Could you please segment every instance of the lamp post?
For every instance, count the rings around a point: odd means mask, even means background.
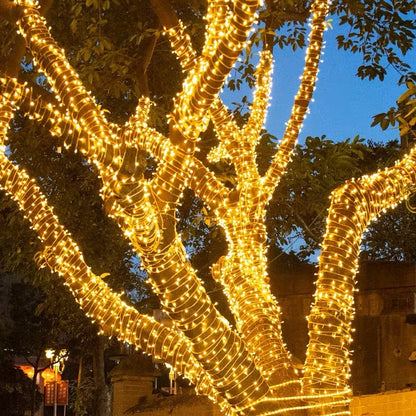
[[[53,416],[57,416],[57,401],[58,403],[57,396],[58,390],[57,386],[58,380],[58,372],[60,375],[63,371],[65,366],[65,361],[67,357],[67,351],[64,349],[58,351],[57,354],[53,349],[49,349],[45,351],[46,358],[50,359],[50,362],[54,372],[54,405],[53,403],[54,409]]]
[[[166,364],[166,366],[170,369],[169,376],[169,394],[171,395],[175,395],[177,394],[176,383],[176,377],[174,369],[170,365]]]

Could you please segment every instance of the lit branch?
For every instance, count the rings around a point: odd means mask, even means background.
[[[227,391],[226,396],[230,403],[238,407],[244,407],[257,397],[262,397],[269,389],[255,367],[250,357],[245,351],[245,346],[241,339],[230,329],[227,322],[218,313],[212,305],[205,291],[186,258],[186,254],[180,241],[177,236],[165,249],[149,255],[143,259],[143,263],[150,276],[155,293],[159,294],[163,306],[173,320],[177,329],[181,331],[191,342],[193,353],[212,379],[214,384],[219,391]],[[240,364],[235,367],[236,358]]]
[[[238,144],[244,140],[241,136],[238,128],[228,110],[217,96],[210,108],[211,116],[217,134],[220,141],[219,146],[211,151],[207,159],[213,161],[228,158],[227,148],[232,150],[234,154],[236,148],[232,145],[236,143]],[[184,34],[182,22],[177,18],[173,9],[168,4],[162,11],[159,4],[155,9],[161,22],[165,27],[173,50],[176,54],[183,68],[188,72],[193,68],[196,60],[196,55],[193,49],[188,35]],[[211,13],[218,9],[219,16],[216,17],[210,16],[209,20],[215,19],[214,26],[226,19],[224,12],[227,6],[220,1],[213,4],[209,3],[211,9]],[[153,1],[153,6],[160,1]],[[211,174],[211,184],[214,180]],[[207,39],[206,44],[212,41]],[[196,182],[191,178],[192,183]],[[221,186],[219,183],[216,187]],[[192,64],[188,63],[192,60]],[[221,29],[222,32],[224,26]]]
[[[27,4],[19,21],[20,29],[28,44],[34,54],[38,64],[48,78],[63,104],[68,110],[69,116],[58,119],[59,113],[51,107],[47,108],[43,107],[43,112],[53,112],[52,123],[56,117],[58,126],[63,122],[66,127],[73,122],[76,128],[68,131],[74,146],[88,157],[96,161],[104,182],[104,191],[111,202],[106,204],[110,209],[113,216],[119,218],[121,211],[125,216],[123,225],[128,224],[123,230],[127,236],[134,238],[141,248],[144,246],[148,249],[154,247],[160,237],[156,219],[149,202],[148,195],[143,188],[144,184],[137,182],[138,178],[133,178],[137,167],[133,159],[133,177],[131,173],[126,176],[134,185],[123,182],[115,184],[115,171],[123,177],[123,169],[126,164],[127,155],[133,153],[133,158],[137,155],[137,150],[130,151],[116,142],[117,137],[111,130],[104,116],[84,88],[75,71],[71,68],[62,51],[58,47],[50,35],[43,18],[36,9]],[[33,102],[34,111],[38,108]],[[82,130],[84,135],[78,134]],[[39,104],[43,103],[38,99]]]
[[[166,29],[166,33],[167,33],[171,42],[171,47],[175,52],[184,71],[188,72],[195,66],[197,58],[195,52],[192,47],[189,35],[185,33],[185,30],[182,23],[179,19],[176,26]]]
[[[260,53],[260,61],[257,68],[256,74],[256,89],[254,95],[249,118],[244,128],[243,133],[244,137],[247,137],[251,142],[253,148],[252,152],[254,153],[254,149],[260,138],[261,132],[264,127],[267,111],[269,104],[271,89],[271,80],[273,69],[273,57],[270,51],[265,50]]]
[[[255,157],[255,148],[264,122],[270,88],[270,77],[272,58],[269,52],[263,52],[257,72],[258,81],[253,103],[253,114],[246,126],[240,130],[233,121],[232,117],[218,99],[211,110],[211,116],[221,141],[219,146],[224,146],[231,162],[235,167],[237,175],[237,185],[235,191],[217,211],[218,221],[225,231],[229,247],[228,255],[221,259],[212,269],[213,276],[222,283],[230,303],[231,309],[236,319],[237,327],[244,337],[251,351],[256,355],[258,365],[269,380],[270,385],[285,389],[288,385],[280,385],[284,381],[294,381],[296,377],[290,362],[290,357],[282,341],[280,311],[276,301],[271,294],[266,271],[266,231],[264,225],[265,209],[267,201],[260,193],[260,182]]]
[[[103,197],[110,214],[115,217],[140,254],[144,265],[149,273],[155,292],[159,293],[163,304],[177,327],[191,342],[193,352],[210,377],[215,388],[224,393],[229,403],[237,407],[245,407],[267,393],[268,387],[263,378],[256,368],[241,338],[229,328],[228,323],[218,314],[188,261],[182,244],[176,235],[174,215],[175,205],[187,183],[190,173],[185,173],[192,164],[191,152],[178,148],[176,152],[167,155],[160,163],[155,176],[148,185],[138,186],[134,181],[134,176],[125,178],[116,176],[110,171],[103,174]],[[74,71],[68,65],[63,54],[58,50],[37,10],[29,6],[21,19],[20,27],[27,39],[29,47],[34,50],[41,67],[56,90],[65,107],[69,107],[69,112],[74,118],[81,117],[79,121],[90,131],[92,137],[99,137],[99,142],[95,145],[105,145],[111,134],[111,145],[116,146],[119,142],[101,113],[97,112],[93,101],[85,91]],[[146,219],[150,219],[151,224],[155,223],[152,209],[157,209],[157,224],[164,224],[160,234],[151,229],[153,245],[143,239],[139,241],[136,237],[143,234]],[[125,154],[119,146],[111,156],[120,167],[124,162]],[[105,147],[101,152],[108,157],[109,153]],[[148,205],[141,203],[144,198],[149,201]],[[240,364],[235,368],[236,361]],[[242,12],[240,17],[246,14]]]
[[[46,101],[42,96],[34,94],[33,89],[24,84],[18,83],[16,79],[8,77],[0,78],[0,91],[6,92],[12,88],[20,90],[19,97],[15,97],[14,104],[21,107],[24,112],[31,120],[35,120],[47,127],[52,135],[63,138],[63,145],[68,148],[71,147],[88,157],[94,158],[95,152],[91,151],[91,139],[88,130],[82,125],[75,120],[66,112],[62,112],[60,107],[51,103]]]
[[[220,142],[217,148],[213,149],[210,153],[209,160],[214,161],[221,159],[225,159],[233,155],[233,161],[239,160],[240,163],[236,163],[236,171],[242,182],[253,178],[253,172],[257,172],[254,157],[254,149],[247,145],[247,138],[257,144],[259,138],[260,132],[263,126],[269,99],[271,85],[272,57],[269,51],[262,52],[256,76],[257,76],[257,88],[253,102],[252,114],[242,134],[233,120],[232,116],[218,97],[214,100],[210,109],[211,117]],[[181,63],[184,67],[183,58],[185,56],[195,54],[189,41],[184,48],[178,50],[176,36],[180,36],[177,32],[177,27],[181,27],[181,23],[176,19],[177,23],[175,27],[167,30],[172,47]],[[226,5],[219,5],[214,2],[213,11],[217,7],[224,9]],[[175,21],[174,15],[164,23]],[[218,19],[225,19],[224,15]]]
[[[191,167],[192,171],[192,175],[189,183],[189,187],[194,190],[196,195],[212,210],[218,209],[229,194],[229,190],[217,180],[214,174],[202,164],[203,163],[196,159],[193,162]]]
[[[111,178],[104,182],[103,191],[108,212],[118,220],[127,238],[134,239],[141,251],[150,250],[157,245],[160,237],[158,222],[153,209],[149,201],[149,194],[145,191],[146,181],[124,174],[128,179],[115,181],[112,171],[108,172],[101,165],[97,164],[103,178]],[[50,130],[51,134],[60,137],[67,148],[73,147],[82,153],[89,155],[89,145],[92,141],[90,131],[75,121],[67,114],[63,114],[51,104],[43,100],[40,96],[34,98],[32,89],[18,83],[12,78],[0,78],[0,89],[5,92],[14,91],[14,106],[20,106],[28,117],[42,123]],[[127,155],[131,155],[133,159],[138,156],[138,148],[123,146],[122,152],[124,156],[121,162],[120,171],[127,172],[137,169],[135,161],[127,162]],[[107,149],[111,148],[111,144]]]
[[[86,143],[75,143],[75,147],[80,147],[81,151],[96,162],[104,182],[104,193],[111,202],[105,202],[111,213],[115,218],[120,218],[120,212],[124,215],[122,223],[124,233],[136,242],[142,251],[153,248],[160,237],[157,220],[149,200],[149,195],[144,188],[144,182],[137,182],[139,178],[135,178],[134,174],[138,167],[133,159],[133,172],[123,176],[123,169],[128,156],[137,157],[137,150],[130,151],[120,144],[105,118],[83,86],[76,73],[70,66],[63,53],[50,35],[43,18],[35,7],[27,5],[19,22],[20,29],[35,57],[38,64],[45,74],[63,104],[68,110],[70,118],[77,120],[80,126],[77,131],[81,130],[85,132]],[[116,183],[115,171],[121,176],[120,183]]]
[[[145,254],[142,258],[143,263],[150,276],[154,291],[160,296],[162,304],[177,327],[192,343],[194,353],[213,380],[214,385],[221,391],[227,386],[227,397],[231,403],[238,407],[246,407],[257,396],[262,397],[268,390],[260,375],[245,351],[245,346],[237,335],[229,328],[227,323],[218,314],[211,304],[207,295],[188,261],[182,244],[175,232],[168,229],[166,225],[172,214],[172,194],[177,195],[186,184],[183,180],[183,170],[193,173],[193,166],[197,164],[193,158],[176,147],[173,152],[166,153],[161,163],[164,169],[159,168],[156,177],[159,181],[158,186],[153,178],[151,185],[152,198],[156,203],[165,226],[163,241],[160,246],[154,253],[150,252]],[[241,361],[237,369],[232,370],[234,361],[238,356]],[[230,386],[237,385],[241,386],[236,390],[236,397],[229,393],[235,390]],[[183,158],[180,164],[178,158]],[[203,189],[203,183],[198,187]],[[202,169],[200,164],[198,170]]]
[[[104,115],[84,87],[77,74],[67,61],[63,51],[59,49],[57,44],[51,36],[43,18],[33,2],[28,0],[21,5],[25,6],[22,16],[18,20],[20,32],[25,39],[34,56],[35,62],[47,77],[58,98],[68,111],[72,118],[76,119],[81,125],[90,131],[89,136],[94,139],[90,146],[94,154],[94,159],[98,162],[107,165],[111,163],[116,164],[121,163],[121,157],[114,133],[110,129]]]
[[[326,27],[325,20],[328,12],[329,0],[315,0],[312,6],[312,10],[313,16],[311,26],[311,31],[309,37],[309,44],[306,55],[304,69],[299,89],[295,98],[290,118],[289,117],[284,135],[277,152],[264,178],[263,187],[263,191],[270,199],[274,190],[282,177],[290,160],[309,106],[316,83],[320,58],[323,42],[323,34]]]
[[[207,58],[211,57],[215,52],[219,44],[225,33],[224,29],[228,27],[232,15],[229,6],[230,2],[226,0],[214,0],[208,2],[208,8],[206,16],[207,26],[204,48],[201,55]]]
[[[219,142],[218,146],[212,149],[208,155],[208,160],[212,162],[216,162],[222,159],[230,162],[231,154],[234,150],[232,144],[236,144],[238,145],[241,132],[234,119],[230,111],[223,103],[219,97],[213,102],[213,103],[210,109],[211,117]]]
[[[85,263],[78,247],[72,240],[69,234],[58,222],[38,188],[35,184],[23,170],[17,168],[2,154],[0,158],[0,166],[2,173],[0,180],[0,187],[12,196],[24,211],[32,226],[40,234],[44,249],[42,260],[49,268],[65,279],[65,284],[69,289],[88,317],[99,324],[105,336],[115,336],[120,340],[131,344],[158,359],[162,360],[172,366],[176,372],[183,375],[195,384],[197,391],[214,399],[226,413],[233,414],[230,406],[213,388],[209,378],[192,355],[189,342],[177,333],[160,324],[150,317],[138,313],[136,309],[124,303],[120,298],[119,294],[112,292],[100,277],[94,275]]]
[[[270,291],[266,269],[265,226],[259,218],[263,213],[257,211],[257,206],[244,205],[244,200],[238,203],[225,205],[226,212],[219,218],[219,222],[225,230],[229,247],[227,255],[223,257],[212,268],[212,274],[223,286],[226,294],[239,331],[244,335],[244,339],[255,357],[258,366],[269,381],[270,386],[276,386],[286,381],[295,379],[295,375],[291,366],[290,357],[282,341],[281,330],[280,310],[275,299]]]
[[[56,107],[39,96],[34,96],[32,89],[23,84],[19,84],[14,78],[0,78],[0,91],[6,92],[17,88],[19,93],[14,96],[14,105],[19,105],[27,116],[48,128],[52,135],[59,137],[63,140],[63,145],[67,148],[73,148],[84,154],[88,153],[88,145],[89,141],[88,130],[71,118],[68,114],[60,112]],[[115,125],[113,129],[121,139],[125,153],[130,152],[137,154],[138,150],[145,150],[158,160],[166,160],[169,153],[174,154],[178,150],[168,140],[147,125],[148,108],[150,104],[149,99],[141,99],[136,115],[132,117],[127,127],[119,128]],[[194,157],[189,169],[192,173],[191,184],[192,189],[198,187],[198,195],[212,209],[216,209],[229,192],[199,160]],[[137,208],[132,217],[138,217],[137,209],[142,213],[143,223],[135,226],[123,224],[122,228],[129,237],[141,235],[141,238],[149,242],[156,231],[151,231],[155,226],[155,221],[149,222],[149,212],[150,208],[148,198],[144,198],[144,186],[142,182],[143,187],[133,190],[133,186],[125,186],[124,190],[128,190],[123,197],[129,199],[127,205],[132,206],[132,195],[135,195]],[[117,198],[114,193],[110,199],[114,203],[120,204],[120,185],[113,185],[118,191]],[[120,211],[120,205],[111,209],[110,202],[107,202],[108,211],[116,213]],[[149,249],[154,244],[147,244]],[[126,219],[118,217],[118,221]],[[124,162],[120,168],[124,168]]]
[[[164,333],[170,331],[147,317],[141,315],[133,308],[121,301],[119,295],[113,293],[101,279],[93,274],[91,270],[85,263],[79,248],[69,234],[59,222],[49,206],[46,198],[35,183],[24,170],[14,165],[7,157],[4,152],[5,148],[4,143],[10,121],[13,117],[14,109],[10,103],[9,97],[17,98],[19,90],[1,95],[0,108],[0,144],[2,148],[0,155],[0,186],[15,200],[38,235],[44,248],[41,259],[46,264],[55,272],[64,278],[65,282],[84,311],[97,322],[109,337],[114,335],[134,345],[140,342],[144,350],[149,353],[156,353],[159,357],[166,356],[166,351],[159,350],[166,340],[163,335],[160,346],[156,340]],[[144,331],[148,338],[156,326],[160,335],[151,335],[155,342],[146,346],[136,335],[138,330]],[[178,344],[183,351],[189,350],[189,345],[176,334],[168,333],[170,338],[175,337],[174,342]],[[134,325],[124,323],[122,316],[127,315],[134,317]],[[189,360],[189,354],[180,354],[180,356],[186,355]]]
[[[216,205],[215,212],[219,223],[225,230],[229,247],[229,255],[212,268],[213,276],[222,283],[237,323],[238,330],[243,334],[249,348],[256,357],[256,363],[267,378],[271,378],[271,385],[278,385],[282,380],[293,379],[294,375],[288,355],[281,339],[280,310],[271,294],[266,273],[265,238],[265,230],[262,224],[264,220],[266,201],[255,197],[259,192],[260,184],[254,154],[253,142],[257,142],[258,138],[246,137],[235,123],[230,113],[217,97],[210,108],[211,118],[220,141],[220,147],[235,165],[239,184],[236,191],[237,196],[231,196],[220,206]],[[268,93],[265,89],[270,88],[269,76],[264,76],[271,70],[271,57],[266,52],[259,63],[258,78],[258,86],[260,90],[255,97],[255,117],[250,120],[251,133],[255,133],[258,125],[263,124],[267,103]],[[200,189],[207,189],[205,181],[197,182],[191,178],[190,185],[197,195],[201,196]],[[176,42],[171,38],[173,48]],[[182,52],[177,54],[180,59]],[[173,34],[168,32],[172,38]]]
[[[151,0],[151,4],[153,9],[157,15],[160,22],[170,39],[172,48],[178,56],[182,68],[187,72],[195,65],[197,57],[195,52],[192,47],[190,36],[186,33],[182,22],[177,17],[175,11],[168,0]]]
[[[158,161],[162,161],[167,159],[168,155],[172,155],[178,152],[178,148],[160,134],[148,126],[146,122],[136,120],[134,124],[135,128],[133,129],[130,124],[128,128],[123,128],[120,133],[123,142],[129,147],[137,147],[147,152]],[[209,208],[214,210],[220,206],[229,193],[228,189],[220,183],[213,173],[195,157],[191,157],[188,168],[189,179],[188,186],[195,191],[197,195]]]
[[[41,240],[44,248],[41,261],[61,276],[86,314],[97,321],[107,336],[116,336],[121,340],[132,344],[155,357],[162,359],[173,366],[177,371],[191,380],[196,386],[198,391],[215,399],[226,412],[234,413],[227,401],[216,392],[210,376],[204,372],[192,354],[192,347],[183,337],[153,320],[138,313],[136,309],[128,306],[120,299],[120,295],[113,293],[99,277],[95,276],[85,263],[79,248],[64,228],[60,225],[39,188],[23,169],[18,168],[11,163],[3,151],[0,155],[0,187],[15,199]],[[236,398],[240,394],[230,395],[236,404],[244,405],[246,399],[264,394],[265,385],[257,382],[254,366],[247,364],[241,374],[239,382],[250,386],[242,390],[247,393],[247,397]],[[6,137],[8,125],[13,116],[14,107],[10,102],[10,98],[18,98],[19,92],[18,88],[2,95],[0,103],[0,134],[2,140]],[[231,339],[230,352],[234,349],[240,358],[244,354],[240,344],[235,337]],[[221,390],[233,383],[223,377],[219,386]],[[215,366],[215,374],[221,373],[224,368]],[[205,350],[199,353],[211,355]]]
[[[188,140],[194,141],[198,139],[200,132],[206,128],[209,118],[207,113],[212,103],[216,98],[234,64],[243,48],[256,16],[256,10],[259,5],[257,0],[246,1],[238,0],[234,3],[234,12],[227,31],[219,43],[217,48],[208,60],[200,59],[195,67],[191,70],[184,83],[183,90],[178,96],[175,103],[175,107],[171,115],[174,127]]]
[[[255,149],[260,139],[261,131],[264,125],[268,106],[271,87],[271,77],[273,58],[269,51],[262,51],[256,73],[257,82],[253,98],[253,103],[250,116],[245,126],[241,129],[238,128],[232,118],[232,116],[219,99],[215,101],[211,109],[211,117],[216,131],[220,140],[219,146],[211,151],[209,155],[212,161],[225,156],[228,157],[235,167],[238,180],[241,186],[247,186],[247,182],[252,184],[251,190],[260,188],[260,179],[256,162],[256,154]],[[263,209],[265,201],[258,201],[263,203]]]
[[[304,73],[283,140],[265,177],[260,178],[255,161],[255,150],[264,122],[269,97],[272,57],[264,51],[257,72],[257,87],[248,123],[240,130],[218,96],[225,79],[243,47],[259,2],[215,0],[209,4],[208,29],[203,56],[197,57],[183,28],[163,0],[152,0],[182,65],[188,74],[170,119],[170,136],[166,138],[148,126],[149,99],[140,99],[135,113],[125,126],[111,125],[105,118],[52,38],[33,1],[27,0],[19,10],[18,25],[38,65],[56,92],[60,105],[51,104],[11,78],[0,78],[0,136],[5,140],[9,123],[17,107],[61,138],[67,147],[80,151],[97,165],[104,184],[102,194],[107,212],[116,219],[140,256],[154,290],[173,322],[174,330],[168,329],[128,306],[87,268],[77,245],[59,222],[33,180],[6,158],[4,145],[0,157],[0,186],[16,200],[38,234],[43,246],[41,261],[63,277],[84,310],[100,324],[104,331],[166,361],[197,384],[198,391],[210,395],[229,415],[268,416],[293,412],[303,414],[347,415],[349,398],[348,378],[354,284],[361,238],[364,230],[380,213],[408,197],[416,181],[416,150],[392,168],[347,184],[334,192],[322,251],[315,302],[309,321],[310,339],[301,396],[297,377],[282,338],[280,310],[269,288],[267,270],[265,212],[267,203],[287,166],[314,89],[328,4],[321,0],[314,2],[312,26]],[[212,276],[223,285],[238,329],[233,330],[213,305],[189,260],[176,229],[176,207],[185,188],[191,188],[212,210],[227,239],[228,251],[212,268]],[[222,153],[236,167],[237,185],[230,192],[195,156],[196,141],[210,119],[214,122]],[[143,149],[159,161],[152,180],[144,180],[140,156]]]
[[[322,245],[322,253],[319,259],[319,271],[314,303],[309,319],[309,343],[303,384],[305,393],[314,394],[330,394],[348,390],[348,380],[350,376],[350,362],[349,349],[352,339],[351,321],[354,315],[354,298],[355,278],[358,268],[358,258],[363,231],[386,210],[393,208],[400,202],[410,196],[416,182],[416,147],[411,152],[393,167],[369,176],[365,176],[358,180],[352,180],[332,193],[332,200],[327,221],[326,233]]]
[[[173,9],[168,5],[164,4],[165,7],[161,8],[158,0],[152,3],[159,18],[167,33],[172,49],[176,54],[182,67],[186,72],[190,72],[197,60],[196,54],[192,47],[189,36],[184,31],[182,22],[177,17]],[[216,209],[222,201],[226,198],[228,191],[220,182],[201,162],[194,158],[192,165],[196,167],[196,171],[193,170],[189,178],[189,185],[196,193],[196,195],[204,201],[210,209]],[[222,102],[218,98],[210,109],[214,126],[222,125],[216,129],[221,141],[225,137],[234,136],[238,129]],[[228,130],[225,128],[223,123],[226,118]],[[156,154],[153,150],[151,154]],[[220,145],[221,149],[225,149]],[[159,161],[162,158],[158,157]]]
[[[177,17],[172,7],[167,3],[162,0],[153,0],[152,4],[158,16],[161,23],[165,28],[172,49],[176,54],[181,65],[185,72],[189,73],[195,65],[197,58],[196,53],[193,48],[189,36],[184,33],[183,23]],[[227,137],[233,136],[238,133],[238,128],[234,122],[232,117],[228,110],[217,96],[210,108],[211,113],[211,117],[221,142]],[[218,26],[218,31],[223,32],[225,25],[220,25],[223,21],[227,20],[225,11],[227,7],[222,0],[210,2],[208,6],[209,10],[207,19],[211,22],[213,26]],[[215,37],[216,41],[207,37],[205,45],[206,49],[211,51],[215,44],[224,35],[215,35],[212,28],[211,35]],[[223,156],[226,157],[226,150],[220,145]],[[163,2],[163,9],[161,6]]]
[[[151,243],[156,239],[150,240],[146,240],[146,235],[154,230],[149,226],[145,227],[150,217],[150,225],[155,223],[150,214],[153,211],[146,204],[142,202],[138,204],[130,215],[125,215],[129,207],[124,206],[122,211],[117,204],[123,203],[114,198],[106,196],[105,200],[107,208],[111,202],[109,211],[117,220],[125,233],[133,243],[141,255],[144,263],[148,262],[147,270],[157,276],[164,267],[174,267],[176,271],[172,274],[175,285],[180,281],[180,273],[183,280],[182,291],[188,293],[178,293],[178,289],[174,291],[176,296],[171,299],[174,305],[183,303],[181,299],[186,298],[191,299],[196,298],[197,303],[204,305],[203,310],[199,307],[195,309],[200,311],[202,317],[210,317],[208,323],[201,326],[201,330],[207,327],[212,331],[215,336],[211,335],[210,339],[219,339],[223,334],[232,332],[226,325],[224,321],[217,316],[209,302],[207,302],[207,296],[201,287],[199,282],[194,275],[192,278],[192,272],[187,265],[187,261],[180,242],[178,240],[175,245],[179,250],[177,258],[168,254],[165,258],[163,254],[152,257],[148,254],[157,248]],[[111,189],[116,188],[119,194],[123,192],[123,187],[130,187],[130,192],[121,200],[124,201],[131,199],[130,205],[143,200],[140,196],[140,189],[133,183],[120,182],[120,189],[117,189],[118,183],[114,184]],[[238,342],[235,335],[232,335],[230,339],[234,339],[233,345],[227,346],[229,348],[224,351],[225,345],[221,352],[222,355],[233,359],[236,353],[241,354],[241,343]],[[246,374],[247,371],[252,374],[254,385],[250,382],[248,391],[253,390],[256,392],[256,379],[254,366],[247,360],[247,364],[241,368],[242,374]],[[14,83],[10,82],[6,85],[13,88],[13,95],[14,101],[18,99],[24,89]],[[155,290],[159,292],[163,291],[163,283],[154,277]],[[215,350],[207,354],[208,361],[212,361],[217,354]],[[165,301],[166,308],[171,311],[175,309],[169,301]],[[223,378],[220,371],[220,384],[229,384],[230,382]],[[203,347],[196,347],[199,351],[207,349],[205,339],[202,343]],[[135,223],[137,212],[142,213],[136,224]],[[172,297],[166,289],[164,297]],[[222,362],[226,369],[225,361],[223,357]],[[183,264],[183,271],[180,268],[181,261]],[[193,316],[192,309],[190,307],[189,312]],[[172,317],[175,318],[175,314],[170,313]],[[183,320],[183,314],[180,314],[181,320]],[[233,365],[230,359],[228,365]],[[205,335],[210,332],[204,330]],[[217,376],[218,369],[214,369]],[[165,264],[167,259],[170,264]],[[243,398],[240,403],[245,403]],[[137,238],[142,238],[138,242]],[[188,317],[185,321],[190,321]],[[234,348],[234,354],[231,352]],[[239,384],[243,381],[240,379]],[[215,341],[212,345],[216,345]],[[188,325],[185,328],[189,329]],[[264,390],[265,386],[260,391]],[[158,242],[159,238],[155,241]],[[199,338],[199,332],[197,332]]]

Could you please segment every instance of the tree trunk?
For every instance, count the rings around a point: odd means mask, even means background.
[[[36,398],[38,390],[37,382],[37,378],[38,374],[42,371],[39,368],[39,364],[43,351],[42,349],[42,353],[39,353],[34,364],[32,364],[34,369],[34,373],[32,379],[32,384],[31,403],[30,414],[31,416],[35,416],[36,410],[37,412],[36,402]]]
[[[36,379],[38,374],[37,367],[34,370],[34,374],[32,380],[32,385],[31,404],[30,415],[33,416],[35,416],[36,408],[36,396],[37,388]]]
[[[95,386],[95,416],[109,416],[110,412],[109,411],[108,388],[106,382],[104,360],[105,339],[102,335],[97,337],[97,342],[93,351],[93,370]]]

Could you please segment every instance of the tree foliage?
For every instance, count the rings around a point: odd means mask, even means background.
[[[339,48],[362,54],[363,63],[357,70],[358,77],[372,79],[377,78],[383,80],[389,66],[393,67],[401,76],[398,82],[403,83],[407,80],[415,79],[416,74],[405,60],[406,53],[412,49],[414,43],[416,23],[414,16],[414,12],[416,5],[415,1],[409,1],[405,0],[392,2],[384,1],[369,2],[352,0],[353,1],[336,1],[333,6],[340,20],[341,25],[347,25],[351,28],[346,35],[339,35],[337,39]]]
[[[413,231],[416,221],[414,206],[414,194],[411,194],[408,200],[401,203],[395,210],[386,213],[371,225],[365,234],[363,242],[362,255],[365,259],[372,260],[377,260],[415,262],[416,242]],[[366,171],[368,172],[394,165],[395,161],[407,150],[396,140],[385,144],[373,143],[369,144],[367,156],[364,161]]]
[[[5,360],[2,359],[0,363],[0,403],[3,413],[12,416],[22,416],[27,409],[31,407],[32,397],[32,382],[21,370],[16,368],[11,361],[7,359]],[[42,400],[42,395],[36,390],[36,403],[35,408],[38,409]]]
[[[368,151],[363,139],[357,137],[343,141],[335,142],[324,137],[307,137],[304,145],[297,145],[294,152],[293,159],[278,189],[276,190],[268,212],[268,219],[267,223],[270,230],[271,242],[277,246],[286,246],[298,241],[302,241],[301,246],[293,248],[302,257],[308,257],[318,249],[324,233],[326,213],[329,207],[329,198],[333,190],[352,177],[356,177],[362,174],[362,163]]]

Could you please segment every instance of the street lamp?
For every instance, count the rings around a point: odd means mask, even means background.
[[[167,364],[165,364],[168,369],[170,369],[169,376],[169,394],[172,395],[176,395],[177,393],[176,381],[176,377],[175,372],[173,367],[166,363]]]
[[[58,377],[58,373],[62,375],[65,365],[65,361],[67,358],[67,350],[63,349],[57,352],[51,349],[45,351],[46,358],[50,360],[54,373],[54,411],[53,416],[57,416],[57,395],[58,391],[57,387]]]

